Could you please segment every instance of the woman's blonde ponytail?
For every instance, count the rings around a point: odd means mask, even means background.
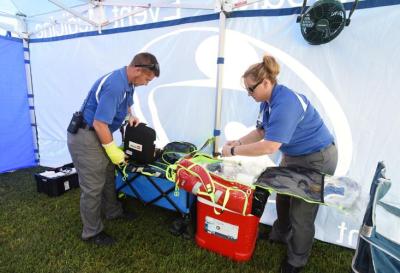
[[[280,67],[273,56],[265,54],[263,58],[264,69],[265,69],[267,75],[265,76],[274,84],[275,84],[277,80],[276,79],[280,71]]]
[[[269,79],[273,85],[277,82],[277,77],[280,71],[280,67],[273,56],[266,54],[263,58],[263,62],[254,64],[249,67],[243,75],[242,78],[250,77],[256,81],[257,82],[263,79]]]

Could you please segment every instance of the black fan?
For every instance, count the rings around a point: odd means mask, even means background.
[[[303,13],[307,0],[304,0],[301,15],[297,17],[297,22],[300,22],[301,32],[307,42],[313,45],[323,44],[329,42],[338,36],[345,26],[350,25],[350,18],[356,7],[359,0],[355,0],[348,19],[346,19],[346,12],[342,2],[335,0],[319,0],[316,2]]]

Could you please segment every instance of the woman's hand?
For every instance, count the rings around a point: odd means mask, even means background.
[[[242,145],[241,141],[239,140],[229,140],[231,141],[227,141],[225,144],[225,145],[234,146],[238,146]]]
[[[228,145],[228,142],[223,146],[222,151],[222,156],[224,157],[228,157],[232,156],[231,152],[231,148],[235,146],[231,145]]]

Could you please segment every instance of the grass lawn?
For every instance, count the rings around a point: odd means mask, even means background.
[[[123,273],[132,272],[233,272],[278,272],[280,262],[285,254],[285,246],[273,245],[265,241],[258,241],[253,257],[248,263],[238,263],[198,247],[195,242],[171,235],[168,230],[170,223],[179,215],[175,212],[153,206],[144,206],[135,200],[127,200],[126,204],[138,214],[138,220],[131,222],[119,220],[105,222],[105,230],[119,241],[113,247],[100,247],[80,241],[81,227],[79,211],[79,189],[72,190],[59,197],[51,197],[37,193],[33,174],[43,169],[35,168],[0,175],[0,273],[33,273],[37,272],[60,273],[78,272],[87,273],[119,272]],[[354,251],[341,247],[316,241],[309,263],[303,272],[322,273],[344,273],[349,272]]]

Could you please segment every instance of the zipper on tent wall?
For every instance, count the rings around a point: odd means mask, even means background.
[[[38,165],[40,162],[39,148],[38,141],[38,132],[37,127],[35,110],[34,103],[34,98],[32,80],[31,74],[30,57],[29,45],[28,38],[23,38],[24,59],[25,65],[26,77],[28,94],[27,95],[29,104],[29,108],[30,118],[32,130],[34,149],[35,161]]]

